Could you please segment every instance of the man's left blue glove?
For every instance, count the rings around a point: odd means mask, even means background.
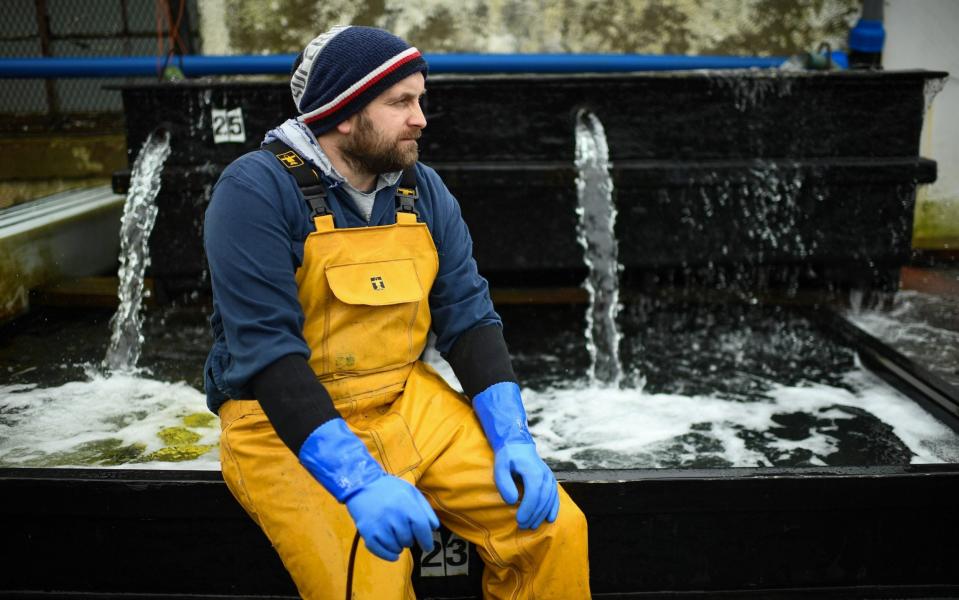
[[[473,398],[473,406],[495,455],[494,470],[494,481],[504,501],[511,505],[519,501],[519,491],[512,476],[517,475],[523,483],[523,496],[517,514],[519,528],[536,529],[543,521],[554,522],[558,515],[559,507],[558,485],[552,472],[537,454],[534,442],[529,432],[519,386],[512,382],[501,382],[488,387]]]

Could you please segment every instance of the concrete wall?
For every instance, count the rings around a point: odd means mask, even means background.
[[[920,189],[913,246],[920,248],[959,248],[959,76],[959,3],[954,0],[886,0],[884,8],[887,37],[882,62],[885,69],[923,69],[948,71],[950,75],[943,88],[934,98],[926,114],[921,145],[923,155],[938,162],[938,182]]]
[[[396,0],[205,0],[199,4],[204,53],[213,54],[280,52],[298,52],[310,39],[332,25],[348,23],[381,27],[391,30],[426,52],[624,52],[682,54],[788,55],[814,49],[824,40],[835,48],[844,45],[849,28],[860,12],[860,0],[514,0],[419,0],[415,2]]]

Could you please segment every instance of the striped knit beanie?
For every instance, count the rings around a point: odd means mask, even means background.
[[[427,66],[419,51],[398,37],[381,29],[359,26],[337,26],[313,39],[301,53],[291,78],[292,97],[300,114],[299,120],[308,125],[316,136],[324,133],[360,110],[384,91],[396,83],[414,73],[421,72],[426,76]]]

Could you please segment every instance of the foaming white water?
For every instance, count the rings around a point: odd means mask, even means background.
[[[116,373],[105,377],[89,369],[87,381],[70,382],[58,387],[43,388],[35,385],[0,385],[0,466],[89,467],[109,467],[212,470],[219,468],[218,446],[219,428],[217,419],[206,409],[204,395],[187,384],[162,382],[127,373]]]
[[[829,433],[856,416],[840,407],[859,408],[891,426],[895,435],[913,452],[912,463],[959,462],[959,436],[911,401],[863,370],[848,373],[847,381],[856,391],[823,385],[773,387],[768,402],[736,402],[713,397],[645,393],[641,390],[586,387],[572,389],[524,390],[525,403],[531,418],[531,429],[543,458],[574,463],[577,468],[660,468],[714,457],[718,463],[740,467],[771,466],[769,453],[786,455],[801,448],[811,453],[809,464],[827,465],[824,459],[838,450],[837,439]],[[747,433],[772,431],[783,426],[774,416],[804,412],[814,416],[820,426],[808,428],[801,439],[785,439],[770,435],[763,436],[765,453],[749,447]]]
[[[795,386],[773,385],[767,402],[741,402],[715,397],[648,393],[639,388],[616,388],[582,382],[577,386],[541,390],[523,389],[523,397],[539,452],[548,461],[573,463],[577,468],[662,468],[695,463],[739,467],[772,466],[770,455],[786,456],[797,451],[810,452],[809,465],[826,465],[828,456],[837,452],[840,438],[832,434],[845,423],[851,423],[861,410],[892,428],[892,434],[908,447],[913,464],[959,462],[959,436],[916,404],[859,366],[844,376],[849,389],[820,384]],[[793,440],[768,433],[782,427],[781,416],[805,412],[817,421]],[[425,358],[456,390],[461,388],[449,365],[433,350]],[[762,438],[763,453],[747,442],[758,435]]]
[[[542,456],[556,463],[571,463],[578,468],[657,468],[681,466],[768,466],[798,452],[807,452],[810,465],[824,465],[837,450],[844,436],[833,434],[867,413],[888,426],[892,435],[908,448],[913,463],[959,462],[959,437],[916,404],[859,367],[844,376],[847,389],[821,384],[771,387],[766,401],[744,402],[714,397],[648,393],[636,388],[623,389],[580,383],[561,388],[523,391],[532,431]],[[89,380],[44,389],[33,384],[0,385],[0,466],[84,467],[219,470],[218,420],[206,410],[204,395],[185,383],[166,383],[123,372],[106,377],[88,370]],[[450,366],[433,350],[425,358],[456,389],[462,389]],[[784,426],[782,417],[801,413],[809,417],[785,436],[773,433]]]
[[[846,316],[854,324],[889,345],[954,386],[959,386],[959,334],[954,328],[959,321],[959,298],[932,295],[914,291],[899,291],[894,295],[889,306],[878,308],[863,308],[861,295],[850,297],[851,307]]]

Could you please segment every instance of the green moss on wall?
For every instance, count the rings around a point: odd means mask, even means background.
[[[947,200],[920,198],[916,207],[913,238],[913,247],[920,249],[959,249],[959,199]]]
[[[13,135],[0,139],[0,209],[25,201],[46,196],[62,191],[109,184],[113,172],[127,167],[126,142],[124,134],[63,135],[58,133],[49,135]]]
[[[849,28],[861,10],[860,0],[694,0],[611,2],[602,0],[439,0],[423,4],[382,0],[328,0],[321,2],[302,0],[227,0],[226,25],[234,53],[297,52],[317,34],[337,24],[371,25],[391,30],[426,52],[616,52],[690,54],[788,55],[814,50],[824,40],[836,48],[844,47]]]

